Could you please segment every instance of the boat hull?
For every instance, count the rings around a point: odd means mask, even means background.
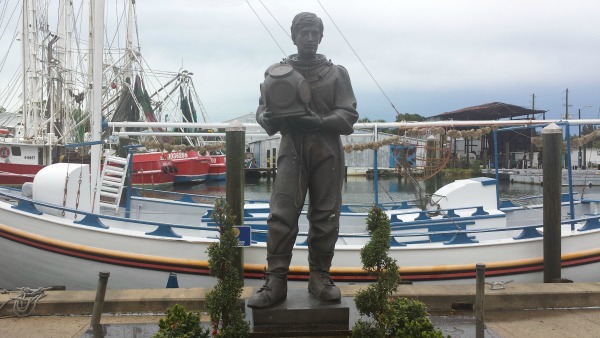
[[[209,181],[219,181],[226,180],[226,156],[222,154],[214,155],[210,154],[210,164],[207,179]]]
[[[131,180],[133,185],[137,186],[154,187],[159,187],[172,185],[175,177],[175,169],[172,161],[164,157],[163,153],[157,152],[151,153],[137,153],[133,155],[132,171],[132,176]]]
[[[195,237],[191,236],[194,230],[177,230],[183,238],[172,238],[146,235],[156,227],[142,224],[125,229],[115,224],[108,229],[76,224],[67,220],[11,210],[3,207],[0,212],[4,224],[15,224],[15,226],[0,225],[0,246],[8,259],[0,260],[0,287],[10,289],[25,286],[63,285],[70,289],[95,289],[98,271],[111,271],[110,287],[115,289],[164,287],[170,272],[177,273],[181,287],[210,286],[216,281],[209,275],[206,249],[215,239],[205,234]],[[436,283],[473,283],[475,278],[475,264],[480,263],[486,264],[486,277],[488,281],[543,282],[543,242],[541,238],[521,240],[505,240],[482,243],[455,245],[414,245],[390,248],[390,256],[398,261],[402,279],[406,281]],[[562,240],[563,263],[562,277],[579,282],[600,281],[600,249],[596,246],[600,239],[600,230],[566,233]],[[331,271],[333,279],[338,283],[367,282],[374,280],[359,266],[361,245],[337,245]],[[259,243],[244,249],[246,285],[259,285],[264,275],[266,256],[266,244]],[[288,278],[293,281],[307,281],[309,274],[307,263],[308,251],[307,246],[296,244]]]
[[[0,192],[6,199],[0,199],[0,246],[6,259],[0,260],[0,288],[13,289],[18,287],[63,285],[70,289],[94,289],[98,271],[111,271],[111,288],[163,287],[168,273],[177,272],[183,286],[211,286],[216,281],[209,275],[207,248],[219,238],[218,228],[208,213],[211,204],[200,203],[190,198],[176,200],[137,197],[132,200],[128,218],[122,218],[123,211],[101,214],[91,213],[91,204],[81,203],[80,198],[92,195],[73,180],[63,196],[78,196],[75,203],[56,202],[51,192],[61,166],[55,165],[55,170],[42,170],[32,185],[33,196],[44,213],[38,212],[29,199],[23,199],[11,190]],[[386,212],[392,227],[389,256],[397,262],[402,280],[429,283],[471,283],[475,281],[477,264],[486,264],[486,281],[543,282],[543,268],[544,244],[539,223],[542,206],[514,207],[498,211],[492,182],[488,178],[457,181],[438,190],[437,209],[423,210],[408,206]],[[564,215],[571,207],[575,215],[587,215],[572,226],[568,223],[561,225],[562,277],[578,282],[600,282],[600,221],[593,215],[599,201],[588,200],[562,204]],[[333,279],[339,283],[372,282],[374,277],[362,269],[361,250],[369,239],[366,230],[367,213],[341,212],[340,217],[340,231],[330,272]],[[269,211],[267,203],[248,203],[245,208],[244,224],[251,226],[251,246],[244,248],[244,274],[247,285],[259,285],[266,269],[266,222]],[[299,220],[299,232],[294,246],[288,279],[295,282],[303,282],[309,279],[307,235],[309,222],[304,211]],[[460,205],[469,196],[478,196],[476,207]],[[58,208],[67,208],[63,214],[52,205],[58,203]],[[17,206],[9,201],[21,200]]]
[[[45,167],[44,165],[22,164],[4,163],[0,163],[0,185],[5,186],[9,186],[18,187],[22,186],[25,182],[32,182],[35,176],[35,174]]]
[[[172,160],[176,169],[176,173],[174,179],[174,184],[192,184],[201,183],[207,180],[208,177],[210,164],[211,160],[209,156],[203,156],[194,150],[192,150],[185,152],[171,153],[168,155],[170,160]]]

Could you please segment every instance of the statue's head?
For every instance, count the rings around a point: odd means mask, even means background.
[[[317,16],[313,13],[307,12],[301,12],[295,16],[292,22],[291,29],[292,40],[295,42],[297,33],[304,27],[316,25],[320,31],[320,37],[323,38],[323,32],[324,28],[322,20]]]

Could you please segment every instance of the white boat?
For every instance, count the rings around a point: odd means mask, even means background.
[[[98,271],[111,271],[110,288],[141,288],[164,287],[171,272],[177,273],[180,287],[209,286],[216,281],[209,275],[206,249],[211,242],[218,240],[218,233],[207,214],[210,204],[177,201],[155,198],[132,198],[129,219],[118,216],[125,211],[108,210],[105,206],[103,213],[92,213],[93,191],[87,181],[89,169],[85,164],[56,164],[44,168],[36,177],[31,187],[24,190],[26,198],[17,190],[6,189],[1,192],[0,211],[0,243],[5,259],[0,260],[0,288],[12,289],[24,286],[64,285],[69,289],[95,289]],[[422,282],[467,282],[475,280],[475,263],[485,263],[487,281],[543,282],[543,246],[541,234],[541,205],[497,209],[494,179],[476,178],[456,181],[435,192],[436,210],[421,210],[404,203],[400,209],[386,211],[391,219],[393,236],[390,255],[398,261],[402,278],[407,281]],[[574,201],[576,215],[588,215],[576,221],[573,229],[568,222],[562,226],[563,277],[576,281],[600,281],[600,247],[600,226],[596,214],[596,201]],[[361,269],[360,250],[368,238],[365,231],[366,213],[343,212],[340,233],[331,271],[333,279],[339,283],[368,281],[372,278]],[[247,205],[244,224],[253,226],[252,245],[244,249],[244,274],[248,285],[261,284],[266,260],[265,228],[268,204],[255,203]],[[306,237],[307,220],[303,216],[291,266],[290,280],[306,280],[308,275]],[[563,205],[565,211],[571,207],[567,200]],[[56,179],[61,173],[65,179]]]

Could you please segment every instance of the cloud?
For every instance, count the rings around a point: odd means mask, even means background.
[[[395,112],[379,88],[383,90],[401,112],[418,113],[427,116],[472,105],[495,101],[529,106],[534,92],[539,98],[539,109],[547,109],[558,115],[564,108],[565,89],[570,88],[573,106],[592,105],[595,112],[600,106],[600,63],[596,61],[600,53],[600,36],[597,32],[597,15],[600,11],[600,2],[592,0],[556,1],[529,0],[452,1],[436,0],[408,1],[376,0],[362,1],[324,0],[298,0],[292,1],[270,0],[180,0],[170,1],[147,0],[136,2],[138,36],[143,57],[153,69],[176,71],[183,68],[194,72],[194,81],[200,97],[213,121],[226,120],[256,110],[259,87],[265,68],[296,50],[288,35],[292,17],[300,11],[313,11],[323,19],[325,27],[324,37],[319,49],[336,63],[344,65],[349,71],[361,111],[371,118],[393,120]]]

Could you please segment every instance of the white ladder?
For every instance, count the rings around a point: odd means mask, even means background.
[[[100,201],[100,206],[118,211],[123,188],[127,174],[128,166],[128,158],[124,158],[116,156],[106,156],[105,158],[101,176]]]

